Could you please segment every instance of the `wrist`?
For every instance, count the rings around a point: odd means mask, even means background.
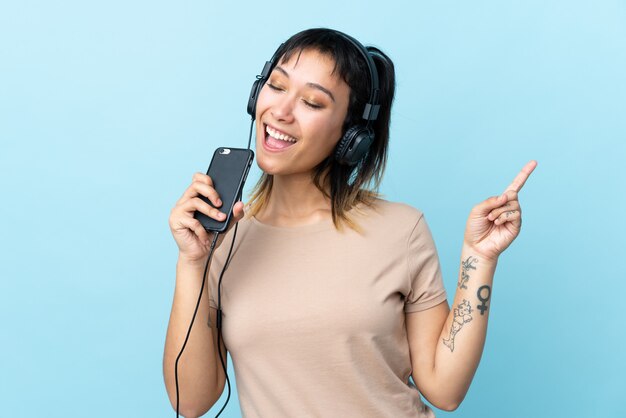
[[[499,256],[488,256],[483,254],[467,242],[464,242],[462,247],[461,256],[462,258],[466,258],[469,256],[475,257],[479,259],[482,265],[492,265],[494,268],[497,264]]]
[[[204,269],[207,260],[207,256],[201,257],[200,258],[196,257],[192,257],[186,254],[179,252],[177,263],[178,267],[193,269]]]

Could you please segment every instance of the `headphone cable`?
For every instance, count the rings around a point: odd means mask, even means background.
[[[221,284],[223,276],[229,264],[234,246],[238,226],[238,222],[234,227],[233,236],[227,257],[224,265],[219,277],[218,286],[218,307],[216,319],[217,335],[217,347],[220,359],[226,380],[228,389],[227,398],[224,405],[217,414],[215,418],[219,417],[224,410],[229,401],[231,392],[231,386],[224,357],[222,356],[221,343],[222,318],[221,301]]]
[[[229,265],[231,258],[237,233],[238,223],[236,223],[234,227],[233,236],[227,257],[219,277],[218,286],[218,307],[216,319],[216,326],[218,331],[217,340],[217,347],[227,384],[228,390],[226,402],[215,417],[218,418],[225,408],[229,401],[231,392],[231,387],[224,358],[222,356],[221,343],[220,345],[222,330],[222,321],[221,298],[221,285],[224,274]],[[252,117],[250,126],[248,144],[248,149],[251,149],[251,144],[254,121]],[[241,195],[239,195],[237,200],[241,200]]]
[[[254,124],[254,118],[252,118],[250,127],[249,136],[248,144],[247,149],[251,149],[252,132]]]

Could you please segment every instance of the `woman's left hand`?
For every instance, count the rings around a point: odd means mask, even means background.
[[[518,199],[518,193],[530,175],[537,165],[536,160],[531,160],[524,167],[501,196],[492,197],[476,205],[471,211],[467,221],[464,239],[464,245],[468,246],[480,256],[489,260],[496,261],[498,257],[512,242],[519,234],[522,222],[521,217],[521,209]]]

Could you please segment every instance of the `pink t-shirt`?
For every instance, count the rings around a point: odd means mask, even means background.
[[[340,233],[330,221],[296,227],[277,227],[263,224],[254,218],[240,220],[232,259],[222,281],[223,339],[233,361],[241,410],[245,418],[312,417],[368,417],[411,418],[434,417],[432,410],[422,402],[419,392],[409,380],[412,371],[404,314],[428,309],[446,300],[437,251],[429,229],[421,211],[406,205],[377,199],[373,207],[359,205],[360,213],[353,209],[350,213],[362,229],[361,234],[347,227]],[[209,302],[211,307],[217,308],[217,283],[232,237],[232,229],[214,256],[209,275]]]

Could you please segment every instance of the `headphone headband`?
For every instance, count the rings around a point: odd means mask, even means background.
[[[370,76],[370,96],[363,113],[362,118],[366,120],[368,127],[370,121],[376,120],[379,112],[380,106],[378,103],[380,89],[379,86],[379,79],[377,69],[369,50],[353,37],[337,30],[333,30],[333,32],[341,36],[353,44],[359,51],[365,60],[367,65]]]
[[[380,109],[379,98],[380,92],[378,72],[373,58],[374,54],[385,62],[386,58],[376,50],[369,50],[354,38],[342,32],[331,29],[326,30],[339,36],[353,45],[365,60],[370,78],[370,94],[361,117],[366,121],[365,126],[358,124],[348,128],[337,144],[334,155],[336,160],[343,165],[354,166],[367,154],[374,141],[374,132],[370,125],[372,121],[376,120]],[[284,42],[279,47],[265,64],[262,71],[253,84],[248,102],[247,111],[254,121],[256,115],[256,101],[263,86],[283,52]]]

